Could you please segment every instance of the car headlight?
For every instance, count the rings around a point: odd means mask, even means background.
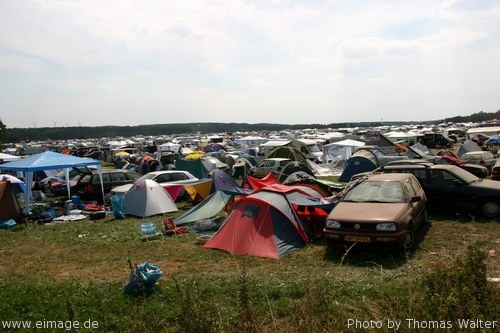
[[[341,227],[341,225],[338,221],[332,220],[327,220],[326,223],[326,227],[332,229],[337,229]]]
[[[376,230],[381,231],[396,231],[396,227],[395,223],[381,223],[376,225]]]

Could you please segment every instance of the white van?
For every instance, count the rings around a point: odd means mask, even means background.
[[[320,162],[323,154],[316,141],[311,139],[294,139],[291,143],[292,146],[300,151],[310,160],[316,162]]]

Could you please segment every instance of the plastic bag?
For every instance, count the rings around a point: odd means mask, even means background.
[[[145,262],[131,269],[131,275],[130,273],[129,281],[125,284],[124,289],[125,294],[133,296],[150,295],[154,291],[155,285],[157,280],[163,276],[163,273],[160,267],[151,265],[147,262]]]

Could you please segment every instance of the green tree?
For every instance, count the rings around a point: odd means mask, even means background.
[[[4,149],[3,148],[3,145],[6,135],[7,132],[5,124],[0,119],[0,150]]]

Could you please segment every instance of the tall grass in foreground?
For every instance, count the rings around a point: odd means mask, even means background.
[[[363,321],[378,320],[414,319],[419,321],[469,319],[498,320],[500,292],[486,281],[486,255],[476,243],[447,266],[430,267],[428,273],[413,280],[377,282],[369,284],[344,279],[317,277],[314,272],[304,272],[306,278],[296,281],[273,279],[266,279],[250,273],[243,259],[238,278],[223,279],[215,277],[181,278],[174,276],[160,283],[156,291],[149,297],[132,298],[124,296],[122,285],[115,283],[57,283],[49,281],[25,282],[0,281],[0,320],[78,320],[82,322],[89,319],[99,321],[99,332],[354,332],[358,331],[371,332],[388,331],[376,328],[366,329],[347,327],[348,319]],[[397,332],[444,332],[441,328],[419,330],[403,325]],[[478,332],[494,332],[494,330],[474,330]],[[451,331],[461,331],[455,325]]]

